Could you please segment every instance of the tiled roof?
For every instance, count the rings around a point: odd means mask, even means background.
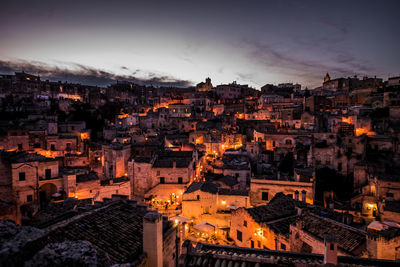
[[[134,160],[136,163],[150,163],[152,159],[151,157],[135,157]]]
[[[233,186],[237,184],[238,184],[237,178],[229,175],[217,174],[211,173],[207,173],[204,175],[206,180],[213,181],[218,181],[223,183],[229,186]]]
[[[248,196],[249,194],[247,190],[235,190],[223,188],[219,188],[218,193],[218,194],[223,195],[231,195],[244,196]]]
[[[191,151],[166,151],[159,154],[153,165],[154,168],[173,168],[173,162],[177,163],[176,164],[176,168],[188,168],[190,163],[192,162],[193,156],[192,158],[193,152]]]
[[[201,191],[210,193],[215,194],[218,192],[218,185],[210,182],[195,182],[191,184],[185,192],[185,193],[189,193],[194,192],[198,190],[202,190]]]
[[[1,155],[2,159],[7,161],[11,163],[19,163],[28,162],[43,161],[50,160],[45,157],[44,156],[32,153],[21,152],[13,151],[10,152],[6,151],[1,151]]]
[[[277,193],[274,197],[267,205],[260,206],[252,208],[246,209],[249,214],[256,222],[261,223],[270,221],[275,220],[297,214],[296,207],[295,203],[293,199],[281,193]]]
[[[98,175],[94,172],[90,172],[86,174],[80,174],[76,175],[76,181],[77,183],[84,182],[88,181],[99,180],[99,179]]]
[[[203,192],[207,192],[213,194],[227,195],[248,196],[248,191],[244,190],[234,190],[223,188],[221,188],[219,184],[215,184],[211,182],[193,182],[185,192],[186,193],[190,193],[199,190]]]
[[[271,229],[276,233],[288,236],[290,231],[290,224],[296,223],[297,215],[293,215],[295,216],[292,216],[274,221],[268,222],[267,224],[269,227]]]
[[[184,242],[183,247],[187,248],[187,252],[179,257],[179,267],[194,266],[241,266],[252,267],[275,266],[324,266],[324,256],[320,254],[297,253],[293,252],[266,250],[268,249],[257,249],[238,247],[215,245],[200,243],[194,248],[189,240]],[[393,261],[379,260],[355,257],[348,257],[338,256],[338,266],[397,266],[399,262]]]
[[[116,263],[132,262],[142,254],[142,239],[143,217],[145,213],[143,207],[132,205],[125,201],[115,201],[105,206],[77,216],[69,220],[64,221],[50,227],[49,242],[62,242],[66,240],[74,241],[81,240],[87,240],[97,247],[101,251],[107,253],[112,261]]]
[[[298,220],[301,220],[302,230],[311,234],[323,241],[325,234],[334,235],[338,241],[338,247],[345,251],[350,253],[362,245],[366,242],[366,233],[361,231],[357,229],[333,220],[322,217],[315,214],[307,212],[299,216]]]
[[[175,160],[171,158],[172,159],[158,159],[154,162],[153,167],[156,168],[173,168],[173,162],[175,161],[176,166],[176,168],[187,168],[189,165],[191,161],[191,159],[180,159],[177,161],[176,162]]]
[[[92,207],[92,199],[80,199],[80,200],[73,198],[66,198],[64,201],[51,203],[45,208],[36,213],[30,223],[30,225],[40,228],[44,228],[48,226],[59,222],[64,220],[75,216],[81,212],[87,207]]]

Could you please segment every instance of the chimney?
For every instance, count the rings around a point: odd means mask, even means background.
[[[146,214],[143,219],[143,251],[147,256],[148,262],[148,266],[157,267],[162,267],[163,265],[163,222],[161,214],[155,211],[151,211]]]
[[[337,241],[335,236],[333,235],[325,235],[324,238],[324,264],[327,265],[337,265]]]

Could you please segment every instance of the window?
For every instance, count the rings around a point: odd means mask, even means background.
[[[244,220],[243,224],[246,228],[247,226],[247,222],[248,221]]]
[[[45,179],[51,179],[51,169],[46,169],[45,172]]]
[[[274,147],[275,147],[276,144],[274,140],[272,143],[273,148]]]
[[[66,146],[66,150],[69,151],[71,150],[71,143],[67,143]]]
[[[258,248],[261,248],[261,241],[259,240],[258,239],[257,244]]]
[[[254,242],[255,241],[251,240],[251,248],[254,248]]]
[[[332,242],[330,245],[330,250],[334,250],[334,244]]]
[[[50,150],[53,151],[57,150],[55,148],[55,144],[51,144]]]
[[[33,198],[33,196],[31,195],[27,195],[27,202],[32,202]]]
[[[164,177],[160,177],[160,184],[164,184],[165,182],[165,178]]]
[[[282,250],[286,250],[286,245],[282,243],[281,243],[280,247]]]
[[[25,172],[20,172],[19,175],[19,181],[25,181],[26,179],[26,177]]]
[[[394,194],[392,193],[386,193],[386,197],[390,197],[393,198],[394,196]]]
[[[200,200],[200,195],[197,195],[197,200]]]
[[[238,241],[242,241],[242,232],[238,230],[237,231],[237,239]]]
[[[22,144],[18,144],[18,150],[22,150],[23,148]]]
[[[262,200],[268,200],[268,192],[262,192]]]
[[[157,176],[160,176],[160,171],[157,171]]]
[[[182,184],[183,182],[183,178],[182,177],[178,177],[178,184]]]

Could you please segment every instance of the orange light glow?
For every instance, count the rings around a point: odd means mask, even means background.
[[[240,118],[238,119],[243,119],[244,118],[244,114],[243,113],[239,113],[234,115],[236,116],[234,117]]]
[[[351,117],[342,117],[342,122],[350,124],[353,124],[353,121]]]
[[[118,114],[118,119],[123,119],[128,117],[130,115],[126,114],[120,114],[119,116]]]
[[[372,131],[367,130],[369,129],[363,128],[356,128],[355,131],[356,136],[360,136],[364,134],[366,134],[368,136],[375,136],[376,134],[376,132]]]
[[[53,151],[48,150],[44,150],[40,149],[41,150],[37,150],[36,153],[45,157],[50,158],[54,158],[54,154]]]
[[[89,138],[89,134],[86,132],[80,134],[81,140],[88,140]]]

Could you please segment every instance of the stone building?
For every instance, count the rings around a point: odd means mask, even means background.
[[[250,206],[249,196],[247,191],[238,190],[234,190],[223,188],[218,184],[209,182],[196,182],[191,184],[182,196],[182,216],[189,218],[193,218],[194,222],[197,223],[202,221],[206,221],[220,227],[229,227],[231,219],[231,211],[241,207],[246,208]]]
[[[314,182],[312,178],[303,181],[299,180],[281,180],[253,178],[250,181],[250,201],[252,206],[264,205],[274,198],[276,194],[281,192],[295,199],[296,200],[306,202],[313,205],[314,199]]]
[[[400,227],[390,227],[385,224],[377,222],[373,222],[368,226],[367,231],[367,241],[366,252],[368,257],[371,258],[391,260],[400,260]]]
[[[320,254],[324,254],[324,235],[328,234],[336,237],[337,241],[337,253],[341,256],[361,256],[366,246],[366,233],[360,230],[330,219],[318,215],[310,212],[303,212],[290,227],[290,245],[291,251],[296,252]]]
[[[103,173],[107,179],[118,178],[124,176],[128,177],[128,161],[130,157],[131,153],[131,146],[122,144],[115,143],[108,145],[103,145],[102,150],[103,160],[102,158]]]
[[[234,241],[236,245],[241,247],[260,248],[275,250],[290,250],[289,239],[289,224],[294,221],[297,211],[294,202],[288,197],[282,194],[278,194],[266,205],[250,208],[240,208],[232,212],[232,217],[229,235]]]
[[[131,162],[131,172],[129,173],[131,181],[133,195],[139,197],[145,197],[158,199],[162,202],[172,201],[179,203],[183,193],[193,180],[195,176],[196,165],[198,161],[197,151],[166,151],[149,158],[141,157],[134,158]]]
[[[35,212],[40,204],[46,203],[51,200],[53,194],[60,192],[63,188],[62,183],[62,178],[58,175],[59,165],[57,160],[49,159],[37,154],[31,154],[24,152],[11,152],[1,151],[1,164],[0,168],[1,176],[1,185],[0,200],[14,204],[16,209],[15,219],[20,222],[21,216],[25,216],[30,215]]]

